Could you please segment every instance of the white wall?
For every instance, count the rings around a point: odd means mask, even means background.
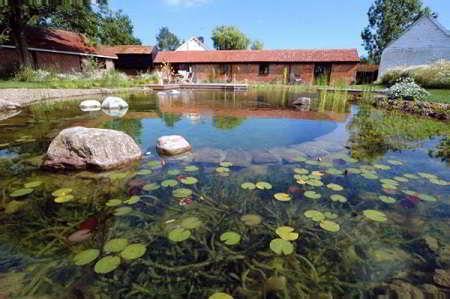
[[[183,43],[178,49],[177,47],[176,51],[203,51],[207,50],[200,44],[196,41],[192,39],[191,39]]]

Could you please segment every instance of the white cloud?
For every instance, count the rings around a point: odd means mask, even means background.
[[[168,4],[174,6],[192,6],[205,4],[210,1],[208,0],[163,0]]]

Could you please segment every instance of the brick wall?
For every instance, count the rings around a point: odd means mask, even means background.
[[[81,56],[53,53],[39,52],[35,52],[35,62],[37,67],[43,69],[50,69],[54,70],[58,72],[70,72],[74,71],[79,72],[81,71]]]
[[[332,83],[335,82],[342,82],[348,84],[350,84],[356,82],[356,75],[358,64],[356,63],[338,64],[334,63],[336,64],[332,64],[332,68],[330,80]]]
[[[0,49],[0,76],[2,76],[9,75],[13,73],[18,69],[19,65],[19,60],[16,52],[15,49],[1,48]]]

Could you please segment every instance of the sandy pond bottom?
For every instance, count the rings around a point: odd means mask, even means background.
[[[445,155],[445,139],[450,134],[448,124],[346,104],[346,96],[308,94],[314,99],[311,107],[291,108],[288,103],[300,95],[283,92],[251,92],[246,93],[186,92],[177,97],[158,97],[154,95],[131,95],[126,98],[131,109],[119,119],[101,112],[82,113],[78,108],[78,101],[33,106],[20,114],[0,122],[0,294],[13,298],[291,298],[324,298],[360,296],[391,298],[444,298],[450,294],[450,174]],[[39,165],[51,139],[62,129],[77,125],[121,130],[135,138],[146,154],[141,162],[123,170],[106,173],[51,173],[39,170]],[[155,154],[154,146],[157,137],[168,134],[182,134],[193,144],[194,153],[181,159],[162,159]]]

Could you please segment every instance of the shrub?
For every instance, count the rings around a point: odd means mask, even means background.
[[[389,88],[387,93],[388,97],[392,99],[415,100],[423,100],[429,96],[428,92],[417,84],[415,82],[412,78],[402,78],[398,80],[396,84],[395,84]]]

